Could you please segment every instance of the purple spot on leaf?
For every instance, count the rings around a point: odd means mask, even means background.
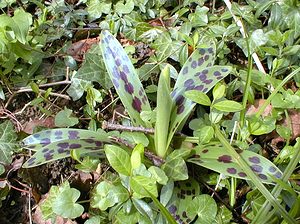
[[[220,76],[216,77],[217,80],[219,80],[223,78],[223,76]]]
[[[260,161],[259,157],[255,156],[252,157],[251,158],[250,156],[249,161],[256,164],[260,163]]]
[[[252,171],[259,173],[262,172],[263,169],[262,166],[258,165],[253,165],[249,167],[253,170]]]
[[[202,74],[208,74],[208,70],[206,69],[205,68],[202,72]]]
[[[206,153],[210,150],[207,149],[205,149],[201,151],[203,152],[201,153]]]
[[[177,114],[181,114],[184,110],[184,105],[179,105],[181,106],[178,106],[177,110]]]
[[[175,205],[171,205],[168,209],[171,214],[175,214],[177,210],[176,206]]]
[[[209,59],[209,55],[205,55],[204,58],[205,62],[206,61]]]
[[[274,173],[276,170],[276,168],[272,166],[271,167],[270,166],[268,170],[270,171],[268,172]]]
[[[129,74],[129,69],[127,65],[123,65],[123,71],[128,74]]]
[[[132,104],[132,106],[136,111],[141,112],[142,108],[141,107],[142,103],[140,99],[136,97],[134,97]]]
[[[227,172],[231,174],[236,174],[237,170],[234,168],[227,168]]]
[[[282,174],[279,172],[277,172],[274,176],[279,179],[280,178],[282,177]]]
[[[188,67],[187,66],[183,68],[182,73],[184,75],[188,73]]]
[[[58,130],[59,131],[55,131],[54,135],[59,136],[63,134],[63,132]]]
[[[197,61],[193,61],[191,65],[191,66],[194,70],[197,66]]]
[[[83,145],[79,144],[72,144],[68,147],[71,149],[76,149],[81,147]]]
[[[263,180],[267,180],[267,176],[263,174],[258,174],[259,178],[261,178]]]
[[[120,78],[126,83],[128,83],[128,81],[126,73],[125,74],[122,70],[120,73]]]
[[[101,147],[103,145],[101,141],[95,141],[95,145],[98,147]]]
[[[119,83],[116,79],[112,78],[114,79],[112,81],[115,87],[115,88],[119,88]]]
[[[224,68],[222,68],[221,71],[224,72],[228,72],[228,69]]]
[[[130,83],[125,83],[125,88],[126,92],[129,92],[127,93],[132,94],[134,91],[133,85]]]
[[[205,94],[208,90],[208,88],[204,88],[203,91]]]
[[[202,81],[206,84],[208,84],[212,83],[213,80],[211,79],[210,80],[206,80]]]
[[[221,73],[218,71],[216,71],[212,74],[214,74],[214,76],[221,76]]]
[[[44,157],[46,161],[53,159],[53,155],[51,154],[46,153],[45,155],[44,153]]]
[[[207,77],[206,75],[202,73],[203,74],[199,75],[199,79],[202,81],[205,81]]]
[[[190,86],[194,84],[194,80],[193,79],[189,79],[184,82],[184,86],[186,87]]]
[[[204,86],[202,85],[198,85],[200,86],[197,86],[193,89],[201,91],[202,90]]]
[[[43,138],[45,139],[41,139],[41,144],[50,144],[50,139],[48,138]]]
[[[35,138],[39,138],[40,136],[40,134],[34,134],[33,137]]]
[[[65,149],[69,147],[69,143],[58,143],[57,146],[61,148],[64,148]]]
[[[202,57],[198,59],[198,66],[201,66],[203,64],[204,60]]]
[[[212,54],[213,52],[213,48],[208,48],[208,52]]]
[[[41,151],[44,153],[46,153],[49,149],[50,148],[45,148]]]
[[[227,155],[223,155],[219,157],[218,160],[220,162],[227,163],[231,163],[232,161],[232,160],[231,156]]]
[[[119,66],[121,65],[121,60],[118,58],[116,58],[115,61],[116,65]]]
[[[186,89],[186,91],[191,90],[192,90],[196,87],[193,85],[189,85],[191,86],[186,87],[185,91]]]
[[[242,172],[240,172],[239,171],[238,176],[242,177],[246,177],[247,176],[246,173]]]
[[[78,134],[80,133],[77,131],[68,131],[69,135],[69,139],[78,139],[79,138]]]
[[[31,158],[27,161],[28,163],[28,165],[32,165],[36,159],[37,158],[33,157]]]
[[[199,49],[199,53],[202,55],[206,54],[205,53],[205,50],[203,49]]]
[[[176,100],[175,98],[176,105],[181,105],[184,101],[184,97],[182,95],[178,95],[180,96],[177,96]]]

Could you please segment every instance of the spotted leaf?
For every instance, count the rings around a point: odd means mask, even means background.
[[[140,118],[140,113],[143,111],[149,111],[151,110],[149,102],[143,87],[131,62],[129,58],[119,42],[107,31],[102,31],[101,36],[101,49],[106,68],[112,81],[115,88],[121,100],[134,124],[139,125],[145,126],[149,126]]]
[[[167,208],[170,213],[175,219],[178,223],[191,223],[194,219],[196,215],[192,214],[191,216],[187,211],[187,209],[192,202],[192,199],[197,196],[200,195],[200,189],[199,185],[196,180],[192,179],[190,179],[185,181],[175,182],[174,189],[172,196],[168,204],[167,203]]]
[[[102,149],[105,143],[110,143],[111,141],[105,132],[101,133],[87,130],[73,129],[53,129],[39,132],[26,138],[22,141],[23,145],[23,148],[30,149],[36,151],[34,155],[29,158],[23,165],[24,168],[28,168],[33,167],[63,158],[70,157],[71,150],[80,150],[80,153],[85,153],[94,152],[97,150]]]
[[[246,174],[233,157],[225,153],[223,147],[210,146],[205,148],[201,147],[197,147],[194,157],[189,159],[188,161],[207,168],[226,175],[242,179],[250,180]],[[272,177],[278,178],[282,178],[282,172],[270,161],[264,157],[255,153],[251,151],[245,150],[239,150],[238,152],[243,159],[247,162],[249,166],[254,172],[257,176],[262,182],[270,184],[274,184]]]
[[[168,139],[168,145],[169,145],[175,132],[177,131],[182,122],[190,113],[195,105],[191,100],[184,97],[184,93],[189,90],[197,90],[206,93],[218,82],[228,75],[232,69],[230,66],[213,66],[215,58],[215,46],[209,47],[201,47],[195,50],[183,66],[180,72],[177,80],[173,90],[171,94],[174,105],[172,110],[170,127]]]

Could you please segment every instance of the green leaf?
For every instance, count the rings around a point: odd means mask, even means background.
[[[151,207],[144,201],[140,199],[134,198],[132,198],[132,201],[135,207],[139,212],[141,214],[147,217],[149,217],[149,218],[152,222],[153,224],[154,222],[154,215]]]
[[[184,157],[188,155],[189,155],[190,151],[186,149],[182,149],[180,150],[176,150],[171,153],[166,159],[166,162],[161,166],[162,170],[166,173],[167,177],[175,181],[180,180],[186,180],[188,177],[188,172],[186,164],[183,158]]]
[[[199,143],[201,144],[205,144],[210,142],[210,141],[214,136],[214,130],[212,126],[204,126],[202,127],[196,131],[194,132],[194,136],[197,137],[199,137]]]
[[[138,168],[142,163],[143,158],[144,154],[144,146],[141,144],[137,144],[139,145],[136,145],[132,152],[130,159],[131,161],[131,165],[132,169]]]
[[[148,168],[149,172],[153,175],[152,176],[159,184],[166,185],[168,181],[168,178],[163,170],[155,166],[152,166]]]
[[[16,141],[17,137],[17,135],[14,129],[12,122],[8,121],[6,121],[0,124],[0,162],[4,164],[8,164],[11,163],[12,159],[12,154],[18,149],[18,145]]]
[[[219,102],[213,104],[212,107],[218,110],[225,112],[235,112],[239,111],[243,109],[243,107],[240,103],[230,100],[223,100]]]
[[[134,196],[137,198],[149,197],[149,194],[146,192],[148,191],[156,197],[158,196],[158,193],[156,183],[154,179],[144,176],[134,176],[130,178],[130,186],[133,192],[134,192]]]
[[[134,124],[138,125],[147,126],[140,117],[140,113],[143,111],[151,111],[150,105],[149,103],[143,87],[129,58],[124,50],[118,41],[107,31],[103,31],[100,36],[101,42],[101,49],[106,68],[108,72],[116,90],[123,104],[128,112],[131,119]]]
[[[131,174],[132,167],[131,166],[130,157],[128,153],[123,149],[117,146],[111,145],[105,145],[105,148],[104,146],[106,156],[110,164],[113,168],[115,170],[120,174],[122,174],[126,176],[130,176]]]
[[[192,90],[185,92],[185,96],[192,101],[201,105],[208,106],[212,105],[211,104],[211,102],[208,96],[204,93],[197,90]]]
[[[127,4],[123,4],[121,1],[117,2],[117,4],[115,6],[115,10],[118,14],[122,15],[123,14],[129,14],[134,8],[134,1],[132,0],[127,0],[126,3]]]
[[[79,122],[78,118],[72,116],[72,113],[73,111],[65,107],[64,110],[61,111],[56,114],[55,119],[55,126],[60,127],[68,127],[73,126],[79,123]]]
[[[68,218],[73,219],[78,217],[82,214],[84,210],[83,206],[75,202],[77,201],[77,200],[80,196],[80,191],[74,188],[70,188],[70,186],[67,187],[65,187],[62,191],[61,190],[55,199],[53,200],[52,209],[53,207],[53,212],[65,218]]]
[[[111,10],[111,5],[113,4],[109,1],[104,0],[89,0],[87,4],[87,10],[89,17],[90,20],[94,20],[100,18],[103,13],[105,14],[109,14]]]
[[[32,16],[31,14],[26,12],[22,9],[17,9],[14,11],[14,15],[12,18],[13,23],[11,25],[11,29],[13,30],[16,37],[19,42],[23,44],[27,43],[27,38],[26,40],[30,27],[30,26],[32,23]]]
[[[187,213],[191,215],[191,216],[196,215],[198,215],[198,217],[195,223],[204,224],[211,224],[215,218],[217,214],[217,205],[213,198],[211,198],[211,196],[204,194],[202,195],[196,196],[192,201],[192,202],[187,209]]]
[[[219,83],[217,84],[216,85],[213,90],[213,96],[214,100],[215,100],[219,99],[223,97],[225,93],[226,87],[225,85]]]
[[[168,66],[166,66],[161,73],[158,85],[157,96],[156,120],[155,129],[154,140],[155,138],[155,146],[156,154],[161,157],[164,158],[166,155],[168,148],[167,149],[168,132],[165,130],[168,130],[172,106],[172,101],[170,95],[170,70]]]
[[[23,164],[23,168],[28,168],[33,167],[63,158],[70,157],[71,150],[80,150],[86,153],[95,151],[103,148],[104,143],[110,143],[111,141],[105,132],[98,132],[86,130],[74,129],[68,128],[70,129],[59,129],[45,130],[34,134],[22,140],[23,148],[32,150],[37,152],[32,156]]]
[[[215,171],[233,177],[243,179],[250,180],[247,176],[243,169],[238,165],[238,161],[229,155],[225,152],[223,147],[212,146],[202,147],[199,146],[195,148],[196,153],[193,158],[188,159],[188,161]],[[277,178],[282,178],[282,172],[270,161],[264,157],[258,154],[251,151],[245,150],[239,150],[238,152],[241,157],[246,161],[248,165],[254,172],[259,180],[265,183],[274,184],[273,180],[270,176]]]
[[[188,17],[191,22],[193,27],[203,26],[207,25],[208,21],[208,18],[207,13],[209,10],[210,9],[204,6],[203,7],[197,6],[195,12],[190,14]]]
[[[121,202],[125,202],[129,197],[129,193],[126,188],[125,188],[120,184],[115,185],[107,181],[102,181],[97,185],[96,190],[91,198],[91,206],[94,208],[98,208],[103,211],[108,210],[106,209],[112,207],[116,204]]]
[[[179,74],[172,93],[171,94],[172,99],[174,103],[171,116],[169,132],[168,141],[168,145],[170,144],[174,134],[181,126],[182,122],[190,113],[195,105],[191,100],[184,97],[184,92],[191,90],[197,90],[206,93],[217,83],[225,77],[231,72],[232,68],[229,66],[213,66],[215,58],[215,45],[211,43],[211,46],[203,45],[199,46],[199,48],[194,51],[187,61],[186,61]]]

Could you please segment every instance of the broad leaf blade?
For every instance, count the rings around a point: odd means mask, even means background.
[[[107,31],[103,31],[101,34],[101,48],[104,61],[108,72],[115,88],[121,100],[128,112],[131,119],[134,124],[139,125],[145,126],[145,124],[140,117],[140,113],[143,111],[149,111],[151,110],[149,102],[143,87],[129,58],[119,42]]]
[[[93,152],[96,150],[102,149],[104,145],[106,142],[97,139],[91,138],[87,138],[89,139],[75,139],[69,140],[71,139],[53,142],[44,146],[41,148],[23,164],[23,168],[29,168],[37,166],[60,159],[70,157],[71,151],[72,150],[80,150],[81,153],[88,153]]]
[[[172,111],[171,120],[169,131],[168,144],[169,145],[175,132],[181,124],[184,119],[189,115],[195,105],[195,103],[188,99],[184,97],[184,93],[189,90],[197,90],[206,93],[218,82],[228,75],[231,71],[232,68],[229,66],[213,66],[215,58],[215,47],[202,47],[197,49],[196,49],[183,66],[180,72],[173,91],[171,95],[174,103],[174,106]]]
[[[28,148],[34,151],[37,151],[45,146],[49,145],[51,143],[60,141],[64,140],[87,139],[94,139],[100,141],[108,141],[108,137],[107,133],[103,132],[98,132],[87,130],[78,129],[70,128],[61,128],[59,129],[55,129],[45,130],[34,134],[29,136],[22,140],[22,143],[24,148]]]
[[[158,85],[157,96],[157,105],[156,112],[157,116],[155,128],[155,146],[156,154],[161,157],[164,158],[167,152],[167,147],[168,131],[171,112],[172,106],[172,101],[170,97],[170,72],[169,67],[165,67],[163,71],[161,73]]]
[[[12,157],[11,157],[13,153],[18,147],[18,145],[16,141],[17,137],[12,122],[8,121],[6,121],[0,124],[0,161],[3,165],[6,164],[10,163],[12,159]]]
[[[188,161],[226,175],[237,178],[243,179],[250,180],[246,174],[243,170],[238,164],[236,160],[225,152],[223,147],[218,147],[215,146],[211,147],[196,147],[196,153],[193,158],[189,159]],[[280,178],[282,177],[282,172],[270,161],[264,157],[253,152],[246,150],[237,151],[243,159],[247,162],[249,166],[254,172],[257,176],[262,182],[270,184],[274,184],[274,183],[271,177]]]

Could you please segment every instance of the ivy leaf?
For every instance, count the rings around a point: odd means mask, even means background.
[[[126,176],[130,176],[131,174],[131,170],[132,170],[130,158],[129,154],[123,149],[117,146],[111,145],[105,145],[105,153],[108,160],[110,164],[113,168],[115,170],[120,174],[122,174]]]
[[[191,215],[191,216],[198,215],[198,217],[195,223],[200,224],[211,224],[215,218],[217,214],[217,205],[213,198],[211,198],[211,196],[204,194],[202,195],[196,196],[192,201],[192,202],[187,209],[187,213]]]
[[[89,0],[87,4],[87,10],[89,17],[90,21],[100,18],[103,13],[105,14],[109,14],[111,10],[111,5],[113,4],[109,1],[95,0]]]
[[[80,216],[83,212],[84,210],[83,206],[77,203],[76,202],[79,197],[80,197],[80,191],[74,188],[70,188],[68,184],[64,189],[60,191],[56,198],[54,200],[52,206],[54,212],[59,215],[65,218],[68,218],[73,219]]]
[[[188,177],[188,172],[186,164],[183,158],[184,157],[188,155],[189,155],[190,151],[186,149],[182,149],[180,150],[176,150],[171,153],[166,159],[166,161],[161,167],[168,177],[175,181],[182,180],[186,180]]]
[[[17,9],[14,11],[14,15],[12,18],[13,23],[11,25],[12,30],[13,30],[16,37],[18,41],[23,44],[27,43],[27,42],[26,38],[29,31],[30,26],[32,23],[32,16],[31,14],[26,12],[22,9]]]
[[[113,206],[117,203],[123,202],[127,200],[129,197],[129,193],[121,184],[117,184],[115,185],[106,181],[103,181],[97,185],[96,190],[96,191],[93,195],[91,202],[91,206],[95,208],[99,208],[100,210],[104,211],[108,208]]]
[[[58,127],[70,127],[75,125],[78,124],[79,121],[78,118],[72,116],[72,110],[69,109],[65,107],[64,110],[61,111],[57,113],[57,115],[55,117],[55,125]]]
[[[6,121],[0,124],[0,162],[4,164],[9,164],[12,160],[11,155],[12,157],[13,152],[14,152],[17,150],[18,146],[17,141],[16,143],[17,135],[14,129],[12,122],[8,121]]]

